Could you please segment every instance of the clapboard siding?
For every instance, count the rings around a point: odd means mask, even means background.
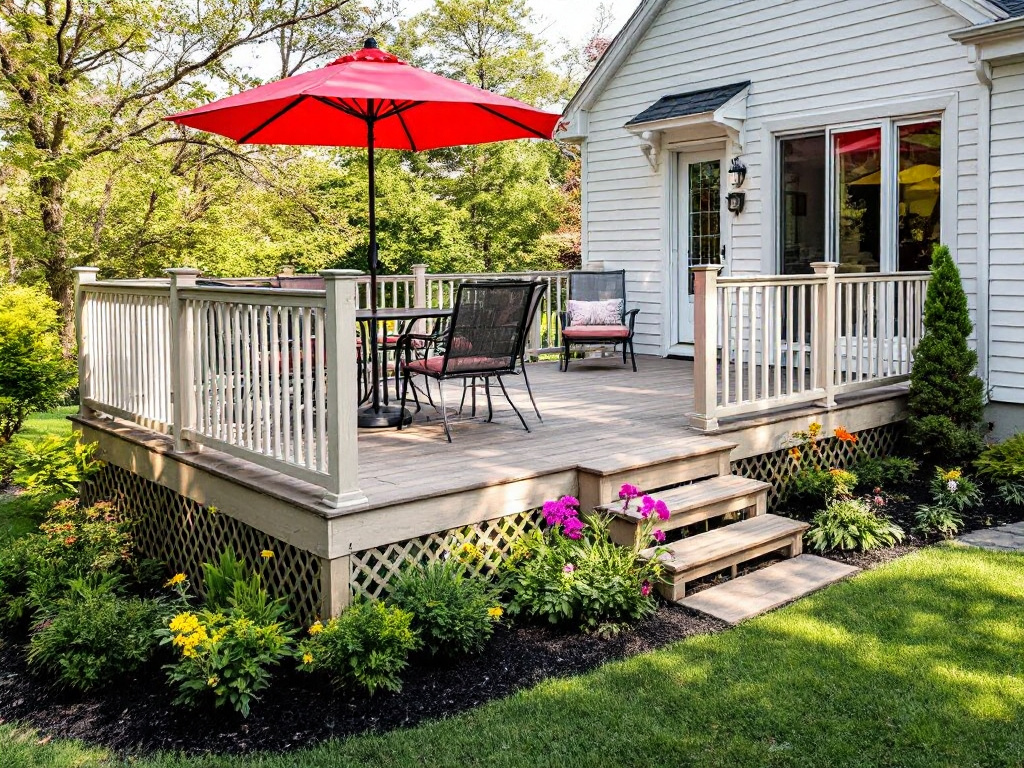
[[[992,352],[990,360],[992,399],[997,402],[1024,403],[1024,330],[1024,196],[1024,185],[1021,181],[1021,173],[1024,169],[1024,62],[1015,64],[995,67],[993,71],[992,112],[991,236],[990,241],[991,285],[991,324]]]
[[[747,80],[752,82],[747,102],[746,145],[742,154],[748,169],[745,211],[733,219],[726,255],[732,274],[759,273],[770,267],[766,242],[775,242],[772,222],[761,220],[775,209],[766,158],[772,151],[762,127],[803,114],[808,127],[830,121],[812,115],[938,96],[955,98],[955,114],[950,115],[959,142],[953,170],[959,203],[950,238],[974,306],[976,282],[978,83],[961,47],[947,37],[965,22],[933,0],[797,0],[771,4],[763,0],[669,0],[588,110],[585,258],[611,267],[644,272],[643,314],[675,311],[666,304],[669,224],[666,220],[666,175],[675,158],[664,150],[658,172],[653,172],[639,151],[637,139],[623,128],[628,120],[662,96]],[[637,349],[660,354],[668,346],[661,334],[666,324],[645,318]],[[630,278],[630,290],[640,291],[640,275]]]

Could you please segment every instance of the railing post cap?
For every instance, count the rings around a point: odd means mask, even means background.
[[[330,269],[326,270],[320,270],[318,274],[325,278],[325,280],[352,279],[364,276],[366,273],[360,270],[342,269]]]
[[[80,266],[72,268],[72,271],[77,274],[95,274],[100,271],[100,267],[88,266]]]
[[[197,276],[202,274],[201,270],[187,267],[182,267],[180,268],[169,268],[162,270],[167,274],[174,276]]]
[[[690,270],[694,272],[719,272],[723,269],[723,265],[705,264],[707,265],[694,265],[689,267]]]
[[[812,262],[810,265],[816,274],[835,272],[838,265],[836,262],[828,261],[821,261],[817,262]]]
[[[428,265],[426,264],[418,263],[420,264],[413,264],[412,267],[413,270],[424,270],[428,269]]]

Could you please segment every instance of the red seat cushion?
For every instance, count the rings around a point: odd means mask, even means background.
[[[499,368],[507,368],[510,361],[506,358],[494,358],[482,356],[470,356],[466,357],[456,357],[449,360],[448,373],[465,371],[484,370]],[[406,368],[415,373],[427,374],[432,373],[436,374],[441,371],[444,359],[443,355],[420,360],[414,360],[407,364]]]
[[[586,325],[584,326],[569,326],[563,330],[563,336],[568,339],[572,340],[581,341],[587,339],[616,339],[620,338],[624,339],[630,337],[630,332],[628,327],[624,325]]]

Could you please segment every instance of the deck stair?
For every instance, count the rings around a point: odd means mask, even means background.
[[[659,556],[663,565],[663,581],[658,586],[659,591],[667,600],[678,601],[685,597],[687,582],[727,569],[735,576],[737,565],[770,553],[780,552],[791,558],[802,554],[802,536],[810,526],[806,523],[770,514],[763,514],[666,545],[659,554],[656,548],[645,550],[641,556],[651,557]]]
[[[716,477],[654,494],[659,499],[665,502],[669,508],[671,517],[657,526],[666,532],[735,513],[743,513],[745,517],[765,515],[767,505],[767,495],[770,485],[764,482],[734,475],[721,475]],[[625,511],[621,501],[601,506],[596,510],[612,516],[610,531],[611,539],[622,546],[629,546],[633,544],[637,529],[642,523],[639,500],[634,500]]]

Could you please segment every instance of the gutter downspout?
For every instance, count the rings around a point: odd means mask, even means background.
[[[968,49],[968,62],[972,64],[980,86],[978,117],[978,185],[977,224],[977,321],[976,326],[979,363],[979,375],[985,384],[986,401],[990,390],[990,330],[991,326],[990,303],[991,287],[990,248],[991,148],[992,76],[991,63],[982,60],[978,46],[972,44]]]

